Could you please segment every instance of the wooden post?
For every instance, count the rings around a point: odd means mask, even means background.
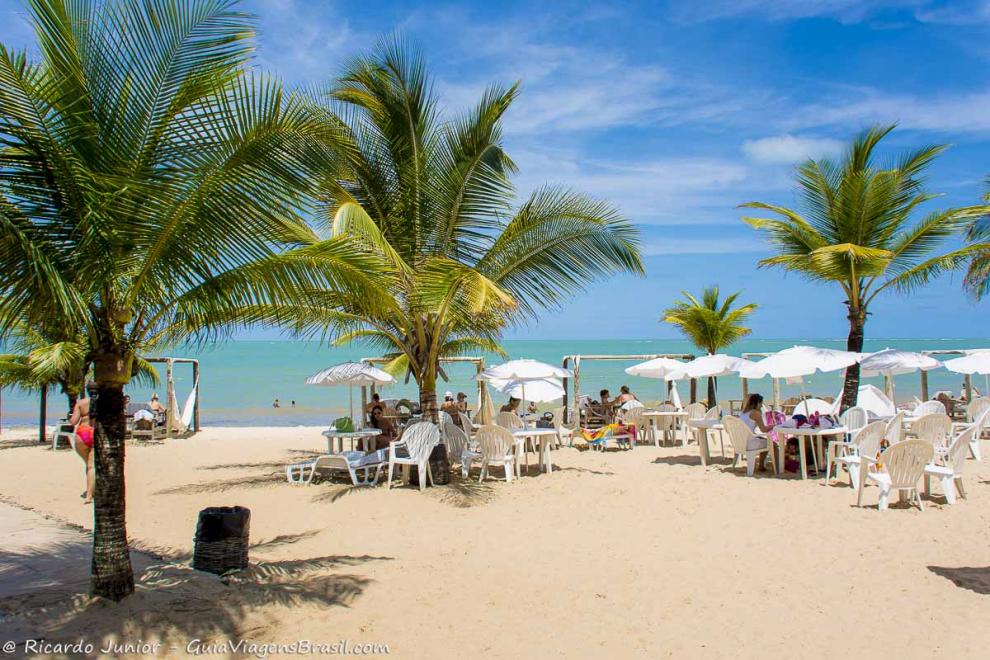
[[[967,403],[972,402],[973,400],[973,396],[972,379],[971,375],[967,374],[964,377],[964,381],[967,399]]]
[[[192,363],[193,375],[193,381],[195,389],[196,389],[194,399],[194,410],[193,421],[194,429],[197,433],[201,430],[200,421],[200,392],[201,390],[199,382],[199,364],[197,360]]]
[[[741,381],[743,405],[745,405],[746,400],[748,397],[748,379],[742,377]]]
[[[361,412],[360,410],[359,420],[351,420],[357,425],[356,428],[364,429],[365,411],[368,406],[368,386],[362,385],[361,390]],[[372,391],[374,393],[374,385],[371,385]]]
[[[885,374],[884,377],[885,394],[887,395],[896,406],[896,401],[894,401],[894,390],[893,377],[889,374]]]
[[[167,391],[166,416],[166,437],[171,439],[173,426],[172,413],[174,409],[175,398],[174,393],[173,368],[173,362],[170,358],[166,363],[166,385]]]
[[[476,378],[476,383],[478,398],[478,403],[474,413],[477,414],[482,408],[484,401],[483,402],[484,392],[484,382]],[[483,358],[475,362],[476,376],[481,374],[484,370],[484,363]],[[565,414],[566,416],[566,380],[564,386],[565,392],[564,396]]]
[[[927,401],[929,397],[928,380],[928,376],[927,371],[921,370],[921,397],[922,401]]]
[[[773,380],[773,392],[774,408],[777,412],[781,410],[781,394],[780,383],[779,379],[775,378]]]
[[[47,402],[48,384],[41,386],[40,395],[39,428],[39,443],[42,444],[46,442],[46,424]]]
[[[573,404],[576,416],[575,421],[576,424],[580,425],[580,357],[576,357],[574,363],[574,400]]]
[[[691,377],[690,382],[690,392],[689,396],[690,400],[690,403],[697,403],[697,379]]]

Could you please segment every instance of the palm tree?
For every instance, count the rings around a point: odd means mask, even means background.
[[[662,321],[676,326],[694,345],[712,355],[718,353],[740,339],[750,334],[751,330],[743,325],[748,317],[759,307],[752,303],[732,308],[742,291],[734,293],[721,300],[718,286],[705,288],[700,301],[688,292],[682,291],[685,300],[677,301],[663,312]],[[716,406],[716,379],[709,376],[707,395],[709,408]]]
[[[509,177],[516,169],[502,145],[502,118],[518,94],[518,86],[488,88],[472,111],[452,119],[443,118],[423,58],[393,40],[351,64],[328,93],[326,123],[338,131],[345,175],[337,178],[327,176],[322,217],[334,236],[352,236],[388,263],[388,272],[379,282],[388,304],[371,308],[364,299],[334,297],[320,308],[297,310],[296,320],[300,329],[348,328],[338,342],[365,340],[393,357],[392,372],[410,372],[418,384],[423,413],[435,418],[438,359],[475,350],[496,351],[501,330],[509,323],[537,316],[539,310],[556,307],[592,280],[620,271],[642,273],[637,229],[606,203],[572,191],[549,186],[537,190],[518,206],[513,205],[514,191]]]
[[[990,289],[990,250],[978,250],[971,257],[964,280],[964,288],[978,300],[986,296]],[[990,239],[990,215],[984,215],[972,221],[967,230],[967,239],[970,243],[979,244],[986,244]],[[990,194],[984,196],[984,200],[990,203]]]
[[[236,10],[231,0],[122,0],[113,4],[67,0],[28,0],[40,61],[0,45],[0,337],[8,336],[17,322],[41,329],[54,316],[84,334],[85,360],[93,366],[97,394],[90,411],[94,421],[96,477],[92,593],[117,600],[134,591],[125,525],[124,470],[124,387],[132,378],[135,356],[147,347],[222,334],[231,318],[251,318],[238,310],[296,295],[303,290],[355,286],[372,294],[369,283],[376,261],[343,240],[316,242],[303,217],[309,206],[309,171],[327,172],[326,125],[303,98],[284,92],[277,80],[245,71],[253,50],[253,18]]]
[[[864,330],[871,303],[885,291],[907,292],[924,284],[941,273],[961,266],[972,256],[987,248],[987,243],[977,243],[935,255],[939,246],[962,230],[975,218],[986,214],[990,207],[983,205],[933,211],[915,221],[912,216],[919,207],[936,196],[925,192],[923,174],[946,146],[929,146],[907,152],[886,168],[874,165],[874,148],[895,126],[870,128],[854,140],[842,162],[808,160],[797,169],[797,185],[804,213],[780,206],[751,201],[741,206],[774,212],[780,219],[744,218],[747,223],[764,233],[778,254],[760,261],[760,267],[779,267],[818,282],[836,282],[843,291],[849,326],[846,350],[859,352],[863,349]],[[842,409],[856,405],[859,385],[859,364],[855,364],[846,369]]]

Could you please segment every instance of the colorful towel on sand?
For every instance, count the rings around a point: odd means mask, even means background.
[[[637,441],[637,430],[635,425],[626,425],[614,423],[595,429],[581,429],[581,434],[584,440],[588,442],[595,442],[611,436],[618,435],[630,434],[635,442]]]

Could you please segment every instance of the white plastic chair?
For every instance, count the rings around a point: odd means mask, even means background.
[[[720,406],[716,405],[704,413],[703,419],[710,420],[717,420],[722,417],[723,411]],[[720,445],[721,455],[724,459],[725,456],[723,430],[718,430]],[[710,429],[705,429],[702,434],[702,435],[707,443],[707,435]]]
[[[904,430],[903,421],[906,414],[904,411],[899,411],[895,416],[888,421],[885,438],[890,446],[901,442],[904,438]]]
[[[942,458],[947,454],[948,446],[952,436],[952,425],[951,418],[944,413],[934,413],[925,415],[913,422],[911,426],[911,434],[932,444],[935,451],[937,461],[941,462]]]
[[[503,427],[494,425],[486,425],[479,428],[475,436],[479,446],[481,457],[481,473],[479,477],[479,483],[485,480],[489,474],[489,465],[494,464],[501,464],[504,469],[505,480],[511,483],[518,458],[514,452],[515,438],[509,430]]]
[[[498,426],[506,429],[511,432],[518,430],[525,429],[525,424],[521,418],[514,413],[508,412],[497,412],[494,422]],[[530,439],[526,438],[526,442],[522,443],[522,448],[526,466],[527,474],[529,470]]]
[[[761,435],[755,435],[743,421],[736,417],[725,417],[723,423],[726,431],[729,435],[732,446],[734,450],[734,455],[732,467],[736,467],[743,456],[746,460],[746,470],[747,476],[754,476],[756,461],[760,453],[769,453],[772,465],[776,465],[772,449],[773,445],[769,438]]]
[[[474,426],[471,419],[463,412],[459,412],[458,414],[460,422],[460,426],[462,430],[468,438],[469,440],[473,437]]]
[[[978,427],[970,442],[969,446],[970,452],[974,459],[978,461],[982,460],[980,444],[981,437],[985,429],[990,428],[990,398],[986,397],[981,397],[973,401],[967,409],[967,419],[969,424],[975,423]],[[962,424],[954,423],[952,427],[963,430],[968,424]]]
[[[943,466],[932,464],[927,465],[924,470],[924,486],[926,495],[930,496],[930,488],[931,476],[938,479],[948,504],[954,504],[956,500],[956,490],[959,496],[965,498],[966,494],[962,481],[962,476],[970,444],[979,430],[978,425],[974,424],[958,434],[948,449],[947,464]]]
[[[916,503],[921,511],[924,507],[919,492],[919,485],[926,466],[934,457],[934,447],[925,440],[906,440],[888,448],[883,452],[878,460],[865,455],[861,456],[864,481],[874,481],[880,488],[878,511],[886,510],[891,491],[905,492],[910,501]],[[862,506],[862,496],[864,489],[860,488],[856,506]]]
[[[636,428],[636,433],[639,434],[644,427],[646,422],[642,416],[646,409],[641,405],[622,412],[619,418],[624,426],[632,426]],[[617,446],[621,447],[624,445],[630,449],[634,447],[636,443],[635,436],[630,432],[614,434],[610,437],[616,441]]]
[[[855,406],[846,410],[839,418],[841,424],[849,430],[847,437],[850,441],[852,437],[859,429],[866,427],[869,421],[867,412],[863,407]]]
[[[688,412],[688,419],[702,419],[707,411],[705,405],[699,402],[689,404],[685,408],[685,412]]]
[[[677,432],[680,428],[680,424],[678,418],[670,416],[664,416],[666,417],[646,418],[649,422],[649,428],[654,441],[655,446],[660,447],[660,436],[662,433],[665,445],[669,437],[672,441],[676,441]],[[661,404],[656,408],[657,412],[676,412],[676,407],[672,404]]]
[[[417,466],[419,477],[419,491],[425,490],[427,479],[433,484],[433,479],[429,464],[430,454],[440,441],[440,433],[438,427],[429,422],[419,422],[406,428],[400,440],[391,442],[389,449],[388,476],[388,488],[391,489],[395,465],[410,466]],[[407,456],[398,456],[400,447]],[[408,470],[408,466],[403,469]]]
[[[448,455],[451,465],[460,464],[462,469],[462,475],[467,478],[473,461],[481,457],[480,452],[476,451],[471,447],[471,443],[467,434],[459,427],[452,423],[446,425],[442,441],[447,448]]]
[[[946,414],[946,410],[944,405],[942,402],[933,400],[918,403],[912,411],[912,416],[917,417],[933,414]]]
[[[565,407],[559,407],[552,410],[553,416],[552,423],[557,434],[558,446],[563,445],[565,437],[569,447],[573,447],[574,436],[575,430],[564,426],[563,420]]]
[[[859,430],[854,436],[852,441],[848,443],[840,442],[832,442],[829,446],[826,464],[825,482],[827,486],[831,477],[832,466],[845,466],[848,471],[851,486],[855,488],[862,488],[860,469],[862,462],[860,456],[866,456],[875,458],[879,450],[887,428],[887,422],[878,421],[867,425]],[[840,453],[840,448],[844,449],[844,453]],[[838,444],[839,448],[835,448]]]

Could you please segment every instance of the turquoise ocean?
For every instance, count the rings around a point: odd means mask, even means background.
[[[360,345],[334,349],[318,342],[253,340],[235,341],[201,347],[176,348],[167,354],[173,357],[191,357],[201,360],[201,418],[203,426],[272,426],[323,425],[336,416],[347,414],[348,388],[305,386],[304,379],[324,367],[375,355]],[[531,358],[558,365],[566,355],[617,354],[697,353],[686,340],[508,340],[502,345],[512,358]],[[581,393],[595,395],[604,387],[616,393],[620,385],[627,384],[640,399],[650,401],[663,398],[664,382],[629,376],[622,371],[634,361],[584,361],[581,368]],[[2,392],[2,423],[4,428],[36,425],[38,417],[38,396],[6,388]],[[866,341],[866,351],[892,347],[911,350],[967,349],[990,347],[990,339],[875,339]],[[772,352],[798,344],[844,348],[844,340],[796,339],[748,339],[733,346],[732,354]],[[446,367],[450,380],[437,386],[441,397],[445,390],[466,392],[473,407],[476,399],[473,364],[453,364]],[[842,372],[806,378],[803,387],[806,392],[834,396],[841,389]],[[940,369],[928,373],[931,393],[944,389],[959,392],[963,376]],[[191,365],[177,364],[175,370],[176,394],[181,411],[192,386]],[[895,377],[897,400],[905,400],[921,392],[918,373]],[[418,398],[414,381],[386,387],[382,394],[387,398]],[[65,413],[65,397],[53,391],[48,398],[48,424],[52,424]],[[740,379],[731,376],[719,378],[719,398],[737,398],[741,391]],[[131,387],[128,392],[134,401],[146,401],[151,396],[151,388]],[[769,380],[750,382],[750,391],[761,391],[769,398],[772,386]],[[799,394],[802,386],[782,384],[783,397]],[[503,358],[485,354],[486,365],[500,364]],[[679,383],[680,396],[687,401],[688,383]],[[984,392],[984,377],[976,376],[973,383]],[[157,390],[164,400],[164,365],[160,365],[163,383]],[[882,378],[864,380],[883,388]],[[355,402],[360,401],[360,388],[354,388]],[[699,381],[699,396],[705,396],[704,384]],[[276,398],[280,400],[281,408],[271,406]]]

